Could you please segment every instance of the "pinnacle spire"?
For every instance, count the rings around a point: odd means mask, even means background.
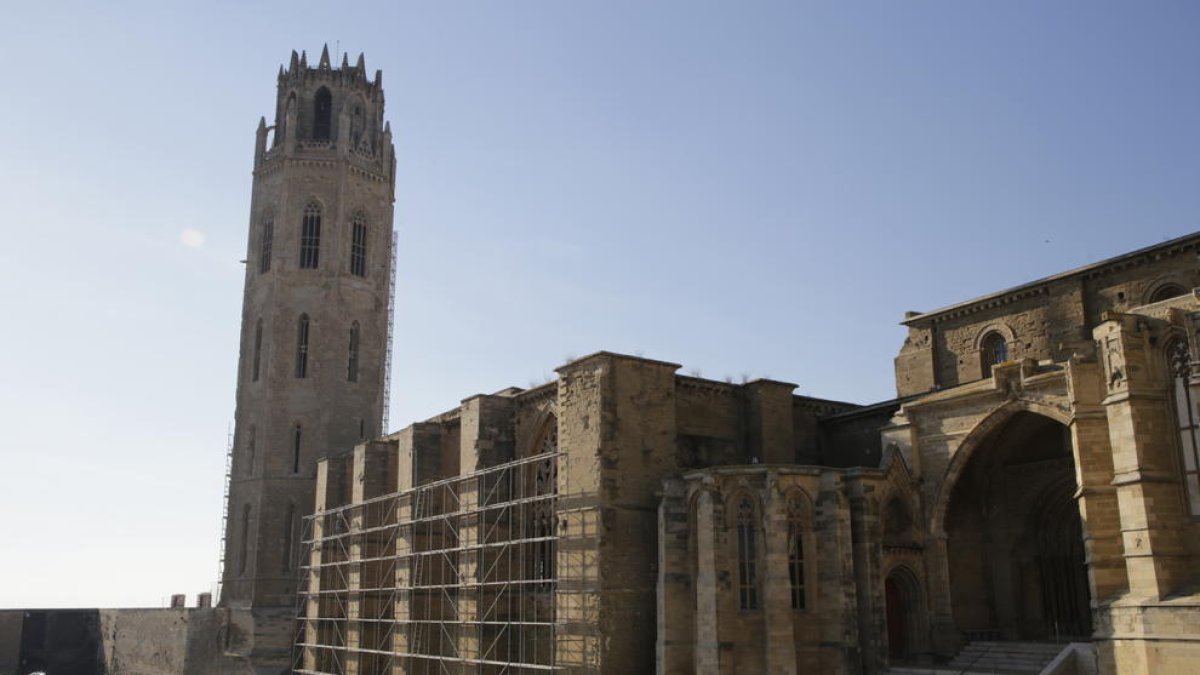
[[[355,66],[359,73],[365,77],[365,62],[364,53],[360,52]]]
[[[381,68],[376,70],[374,85],[378,87],[382,86],[382,72]]]
[[[299,56],[295,50],[292,50],[291,54],[290,65],[289,69],[295,72],[299,67],[300,62],[299,60]]]
[[[318,66],[319,69],[330,69],[330,59],[327,42],[323,48],[320,58]]]
[[[307,60],[306,51],[302,49],[300,56],[300,60],[299,64],[301,68],[307,68]]]
[[[282,63],[279,68],[278,77],[281,78],[284,76],[284,69],[282,65]]]
[[[341,66],[342,69],[349,69],[348,54],[344,52],[342,61]]]

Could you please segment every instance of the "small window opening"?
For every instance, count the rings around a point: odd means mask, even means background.
[[[268,216],[264,221],[262,227],[260,243],[259,274],[265,273],[270,270],[273,245],[273,216]]]
[[[365,423],[365,419],[359,419],[358,430],[359,435],[359,439],[362,440],[366,438]]]
[[[310,202],[305,208],[302,221],[300,255],[300,269],[316,269],[319,264],[319,256],[321,229],[322,211],[320,205],[315,202]]]
[[[354,217],[352,229],[352,239],[350,268],[353,275],[361,277],[366,277],[367,228],[365,216],[359,214]]]
[[[310,321],[307,314],[302,314],[298,320],[297,333],[297,344],[295,364],[295,378],[305,378],[307,375],[307,359],[309,347],[309,335]]]
[[[356,321],[352,323],[349,337],[347,379],[350,382],[358,382],[360,330],[358,321]]]
[[[1003,336],[997,332],[991,332],[982,340],[981,356],[983,368],[983,377],[990,377],[994,365],[1003,363],[1008,360],[1008,346]]]
[[[331,117],[332,103],[330,91],[322,86],[316,93],[314,100],[314,115],[313,138],[316,140],[330,140],[331,136]]]
[[[294,427],[293,440],[293,462],[292,473],[299,473],[300,463],[300,457],[302,434],[302,430],[301,425],[297,423]]]
[[[759,608],[758,569],[755,519],[753,506],[748,498],[743,498],[739,503],[737,513],[737,523],[739,606],[744,610],[753,610]]]

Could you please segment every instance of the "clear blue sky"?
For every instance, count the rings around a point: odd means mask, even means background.
[[[1200,220],[1200,7],[1195,3],[1014,3],[582,2],[186,3],[11,2],[4,9],[4,95],[0,100],[0,202],[4,203],[0,351],[3,543],[0,552],[0,606],[159,605],[169,593],[206,591],[216,576],[226,432],[232,416],[253,142],[258,118],[274,110],[275,73],[293,49],[308,49],[311,63],[326,41],[383,70],[398,159],[396,213],[399,247],[392,427],[450,408],[466,395],[545,380],[566,357],[607,349],[675,361],[712,379],[766,376],[798,383],[801,393],[864,402],[888,398],[904,310],[927,310],[1193,231]]]

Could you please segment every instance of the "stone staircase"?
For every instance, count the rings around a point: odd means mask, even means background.
[[[953,674],[970,675],[1038,675],[1068,645],[1052,643],[992,641],[976,641],[966,645],[950,663],[942,666],[912,666],[892,667],[887,671],[888,675],[949,675]]]

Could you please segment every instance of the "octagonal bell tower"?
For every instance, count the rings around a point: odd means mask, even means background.
[[[394,153],[389,126],[385,122],[381,71],[368,80],[362,55],[352,67],[344,55],[340,68],[331,67],[327,46],[315,68],[308,66],[306,56],[293,53],[287,69],[280,68],[274,126],[259,122],[255,152],[241,332],[235,424],[223,562],[221,605],[254,610],[255,654],[277,640],[262,634],[260,610],[294,607],[302,517],[312,510],[317,459],[383,433],[388,346],[394,180]]]

